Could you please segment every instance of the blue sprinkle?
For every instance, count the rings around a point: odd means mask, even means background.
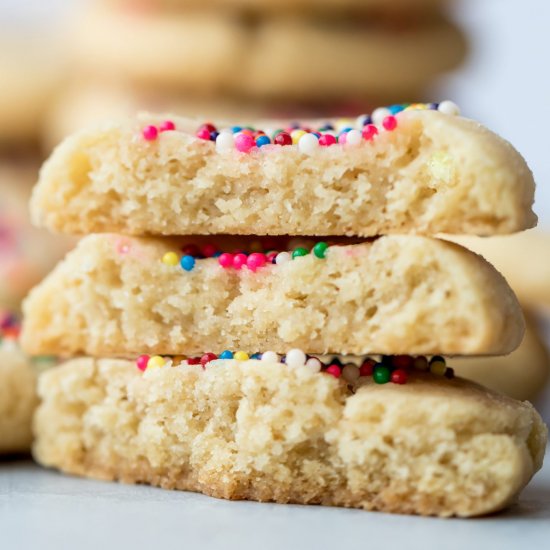
[[[217,258],[220,256],[221,256],[222,252],[220,251],[215,252],[212,256],[212,257]]]
[[[249,357],[251,358],[249,359],[253,359],[257,360],[261,359],[261,354],[259,353],[255,353]]]
[[[396,104],[388,107],[388,109],[392,115],[394,115],[404,110],[404,106],[400,104]]]
[[[224,360],[233,358],[233,352],[229,351],[230,350],[225,350],[219,355],[219,359],[224,359]]]
[[[256,140],[256,145],[259,147],[270,144],[271,142],[270,138],[266,135],[260,135]]]
[[[210,140],[212,141],[216,141],[217,138],[219,134],[220,133],[216,131],[212,131],[211,133],[210,131]]]
[[[242,127],[238,126],[233,126],[231,129],[232,133],[234,134],[239,132],[242,131]]]
[[[340,132],[340,136],[341,135],[350,131],[354,128],[351,127],[347,127],[343,128]]]
[[[190,271],[194,269],[195,263],[195,259],[194,257],[189,255],[184,255],[186,256],[183,256],[180,262],[181,267],[186,271]]]

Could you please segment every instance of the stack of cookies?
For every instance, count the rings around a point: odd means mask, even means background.
[[[75,474],[196,491],[222,498],[333,505],[394,512],[466,517],[497,511],[510,503],[541,466],[547,437],[546,427],[533,407],[456,377],[444,356],[499,355],[511,352],[521,341],[525,325],[517,299],[502,276],[482,258],[460,246],[431,236],[438,233],[490,235],[516,232],[535,225],[533,176],[515,148],[477,123],[457,116],[457,106],[447,101],[440,104],[393,105],[344,123],[310,121],[300,124],[262,123],[250,128],[151,116],[117,122],[79,132],[60,145],[44,166],[31,203],[34,221],[54,231],[89,234],[26,300],[22,340],[28,352],[81,356],[43,374],[39,382],[40,405],[35,420],[35,458],[42,464]]]
[[[143,109],[192,115],[224,116],[251,121],[260,116],[300,116],[331,112],[335,115],[358,114],[368,107],[406,97],[411,101],[419,101],[437,76],[457,66],[464,57],[466,48],[464,35],[445,15],[444,0],[266,0],[98,0],[72,21],[67,41],[74,58],[74,81],[59,100],[59,107],[51,114],[50,140],[62,137],[96,119],[131,114]]]

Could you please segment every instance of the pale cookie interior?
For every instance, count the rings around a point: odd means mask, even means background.
[[[531,172],[518,152],[507,142],[471,120],[430,111],[409,111],[398,114],[398,127],[356,147],[319,147],[312,156],[304,154],[295,146],[264,148],[248,153],[218,153],[214,143],[193,137],[201,122],[176,117],[147,117],[83,131],[67,139],[44,165],[30,205],[35,223],[55,231],[84,233],[108,231],[141,235],[238,234],[345,235],[372,236],[393,233],[448,233],[488,235],[514,232],[537,224],[533,211],[534,183]],[[155,142],[144,141],[141,131],[149,123],[159,124],[166,118],[172,118],[178,131],[162,133]]]
[[[223,269],[215,258],[198,260],[191,272],[161,262],[165,253],[180,248],[179,240],[130,238],[113,235],[86,236],[75,249],[26,299],[22,343],[28,353],[72,355],[82,353],[98,356],[130,356],[142,353],[192,355],[238,348],[251,353],[268,349],[283,353],[292,348],[301,348],[310,353],[373,354],[501,354],[513,350],[521,341],[524,328],[520,305],[500,274],[480,257],[451,243],[417,236],[386,236],[369,243],[329,247],[324,260],[310,254],[281,265],[268,264],[254,272],[247,269]]]
[[[459,379],[451,380],[417,375],[404,386],[367,384],[352,395],[343,383],[329,375],[313,373],[305,367],[292,369],[284,365],[255,361],[216,361],[203,370],[200,366],[164,368],[141,374],[130,361],[78,359],[42,375],[39,386],[42,403],[35,419],[35,458],[41,463],[71,473],[134,483],[144,482],[172,489],[192,490],[223,498],[334,505],[402,513],[448,516],[473,516],[492,512],[507,506],[541,466],[547,435],[543,423],[530,404],[515,401]]]

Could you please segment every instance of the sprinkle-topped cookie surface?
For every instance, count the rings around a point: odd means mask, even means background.
[[[362,382],[361,378],[371,377],[376,384],[385,384],[391,382],[395,384],[405,384],[410,376],[414,371],[425,372],[450,379],[454,377],[454,369],[447,367],[444,357],[434,356],[430,359],[424,356],[399,355],[395,356],[384,355],[376,358],[369,356],[357,359],[349,360],[344,356],[323,356],[307,354],[302,349],[291,349],[286,354],[280,355],[273,351],[250,354],[244,351],[234,351],[226,350],[218,355],[210,352],[195,357],[150,355],[144,354],[139,356],[136,361],[136,365],[139,370],[146,373],[161,368],[167,368],[188,365],[201,365],[205,370],[211,362],[240,361],[256,360],[262,363],[279,363],[290,368],[305,367],[315,373],[324,373],[343,380],[352,387]]]
[[[434,110],[454,117],[460,113],[458,106],[449,99],[438,103],[405,103],[376,108],[372,113],[360,115],[355,119],[341,119],[312,126],[294,122],[279,128],[268,128],[262,129],[251,126],[241,126],[219,127],[209,122],[201,124],[194,133],[196,137],[203,140],[215,142],[217,152],[223,153],[234,150],[245,153],[260,149],[268,150],[278,146],[297,146],[300,151],[306,154],[311,154],[319,147],[327,147],[338,145],[358,146],[361,142],[370,142],[383,131],[393,132],[398,126],[398,113],[414,110]],[[173,120],[166,120],[157,125],[147,125],[142,130],[143,139],[147,141],[156,141],[164,132],[179,131]]]

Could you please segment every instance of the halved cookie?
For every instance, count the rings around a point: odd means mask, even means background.
[[[35,354],[88,354],[96,356],[133,355],[144,352],[188,355],[208,351],[219,353],[226,348],[253,350],[270,349],[280,352],[296,346],[312,353],[366,354],[502,354],[513,350],[520,343],[525,326],[517,300],[500,274],[482,258],[452,243],[419,236],[388,236],[359,244],[330,246],[322,242],[313,248],[306,242],[291,253],[232,253],[230,246],[222,256],[201,259],[183,239],[121,237],[107,234],[84,237],[74,251],[31,293],[24,304],[25,320],[21,339],[27,352]],[[204,254],[216,256],[224,250],[209,244]]]
[[[166,488],[196,491],[222,498],[342,506],[401,513],[447,516],[473,516],[501,510],[513,500],[541,465],[548,432],[532,405],[515,401],[460,379],[448,379],[428,374],[414,374],[405,385],[364,383],[352,393],[344,382],[326,374],[269,361],[213,361],[203,369],[200,365],[149,369],[142,375],[132,362],[112,359],[97,360],[87,358],[74,360],[41,376],[38,387],[42,403],[36,415],[34,457],[42,464],[75,474],[134,483],[148,483]]]
[[[163,117],[147,117],[105,125],[75,134],[59,146],[43,167],[30,205],[35,223],[57,231],[81,233],[112,231],[136,235],[234,234],[349,235],[370,236],[391,233],[463,233],[488,235],[518,231],[537,224],[532,208],[535,181],[522,156],[507,142],[474,121],[427,109],[425,104],[403,111],[404,106],[396,106],[357,120],[357,126],[336,141],[332,136],[341,125],[313,123],[308,129],[319,128],[322,140],[312,133],[296,132],[282,136],[261,125],[268,135],[262,137],[247,130],[237,134],[174,116],[166,123]],[[363,124],[372,119],[378,126]],[[270,142],[291,144],[255,145]]]

